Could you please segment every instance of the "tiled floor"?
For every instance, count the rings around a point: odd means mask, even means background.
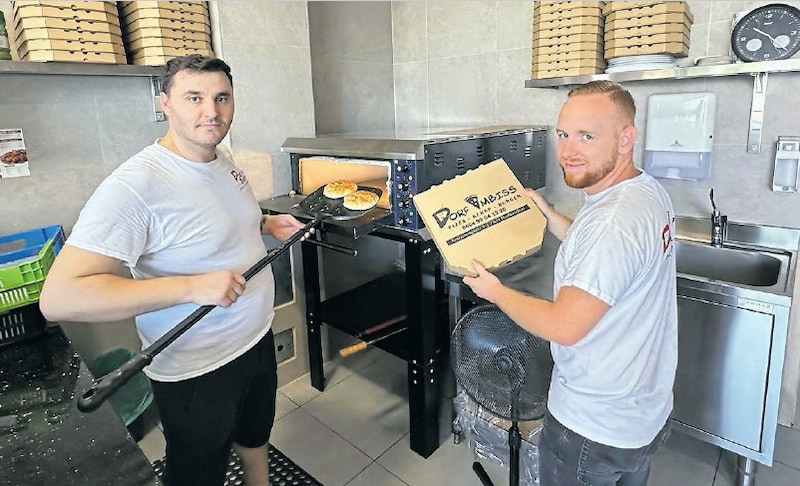
[[[282,452],[326,486],[402,486],[481,485],[472,470],[473,454],[465,443],[456,445],[446,433],[450,424],[444,424],[443,444],[427,461],[409,449],[408,431],[406,363],[377,349],[369,349],[344,359],[337,359],[326,364],[326,392],[320,393],[311,386],[307,375],[279,389],[276,421],[271,442]],[[674,433],[654,458],[650,486],[733,486],[735,482],[735,455],[680,433]],[[800,484],[800,430],[780,426],[777,435],[774,467],[759,466],[756,479],[757,486],[795,486]],[[158,428],[152,427],[139,444],[151,462],[164,456],[164,440]],[[508,471],[488,463],[487,470],[497,486],[508,483]]]

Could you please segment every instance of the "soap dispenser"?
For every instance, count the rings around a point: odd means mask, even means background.
[[[710,175],[716,101],[716,94],[708,92],[693,93],[653,94],[648,99],[648,108],[646,120],[645,155],[644,170],[655,177],[696,181],[707,179]]]

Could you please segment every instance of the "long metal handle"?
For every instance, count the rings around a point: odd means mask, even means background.
[[[95,410],[109,397],[139,371],[152,362],[153,358],[217,306],[215,305],[205,305],[200,307],[144,350],[138,353],[119,368],[100,379],[95,379],[94,383],[84,392],[77,402],[78,409],[83,412],[90,412]],[[242,274],[247,281],[286,251],[290,246],[298,241],[312,228],[321,222],[324,217],[316,217],[273,250]]]
[[[346,254],[350,256],[354,257],[358,255],[358,250],[354,249],[320,240],[317,240],[313,238],[310,238],[305,241],[316,246],[317,246],[335,251]]]

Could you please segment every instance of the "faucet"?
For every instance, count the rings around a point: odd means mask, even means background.
[[[713,188],[711,188],[709,194],[712,206],[711,225],[711,245],[717,247],[721,247],[727,236],[727,216],[720,213],[716,206],[714,199],[714,193]]]

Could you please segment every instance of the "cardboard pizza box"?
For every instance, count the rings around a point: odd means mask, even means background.
[[[560,36],[536,41],[532,42],[532,49],[536,50],[540,48],[554,45],[573,44],[578,43],[589,44],[589,43],[597,45],[602,49],[603,41],[602,33],[598,32],[593,34],[577,34]]]
[[[665,23],[653,25],[637,26],[626,28],[609,30],[607,28],[603,38],[606,42],[613,39],[619,39],[646,36],[650,35],[680,33],[686,38],[690,38],[690,26],[683,23]]]
[[[558,29],[578,25],[592,25],[601,27],[605,24],[603,18],[598,16],[583,16],[571,18],[556,19],[545,21],[539,21],[535,19],[532,26],[533,31]]]
[[[205,13],[198,13],[176,10],[171,10],[163,8],[143,8],[134,10],[120,18],[121,25],[125,26],[141,19],[168,19],[186,22],[195,22],[210,25],[209,15]]]
[[[670,42],[668,43],[660,43],[645,45],[640,45],[625,47],[605,48],[605,55],[606,59],[611,59],[617,57],[648,54],[668,54],[677,57],[688,57],[689,45],[682,42]]]
[[[618,10],[610,13],[604,18],[608,22],[624,19],[642,19],[656,15],[669,14],[677,14],[687,16],[693,23],[693,16],[689,7],[685,2],[661,2],[661,3],[625,10]]]
[[[589,41],[564,44],[559,44],[547,46],[543,46],[534,50],[533,53],[534,56],[559,54],[560,55],[568,55],[574,52],[585,51],[594,51],[599,53],[603,53],[603,46],[602,42],[593,40]]]
[[[159,47],[197,51],[203,50],[208,51],[212,50],[210,39],[206,40],[186,40],[161,37],[143,37],[131,42],[126,43],[129,53],[134,54],[140,50],[146,48]]]
[[[499,269],[539,250],[544,238],[547,220],[532,200],[524,192],[522,185],[502,158],[473,169],[415,195],[412,199],[431,236],[445,261],[452,271],[460,275],[475,275],[471,261],[476,260],[489,270]]]
[[[135,60],[147,57],[165,57],[168,59],[175,57],[191,54],[200,54],[213,57],[214,55],[210,49],[200,49],[177,47],[172,47],[161,46],[157,47],[148,47],[142,48],[133,53],[133,60]]]
[[[570,68],[538,71],[532,69],[531,76],[532,79],[544,79],[564,77],[591,75],[604,73],[604,69],[596,67],[574,67]]]
[[[108,32],[117,35],[122,35],[120,27],[117,23],[103,21],[89,20],[78,20],[71,18],[38,17],[16,18],[14,29],[18,38],[20,33],[32,29],[59,29],[71,31]]]
[[[49,61],[68,62],[81,62],[94,63],[117,64],[127,64],[126,56],[107,52],[79,51],[35,50],[26,52],[24,55],[20,54],[20,59],[26,61],[49,62]]]
[[[565,19],[571,19],[577,17],[602,17],[602,8],[598,5],[581,7],[556,9],[547,11],[541,8],[535,8],[534,10],[533,17],[534,21],[546,22],[549,21]]]
[[[577,53],[571,53],[569,58],[559,54],[540,56],[534,56],[532,59],[532,67],[533,71],[547,71],[555,69],[560,69],[584,67],[593,67],[603,69],[607,67],[603,51],[581,51]]]
[[[88,42],[101,42],[114,43],[119,45],[123,45],[123,41],[120,35],[109,32],[98,32],[88,31],[81,29],[66,29],[42,28],[40,29],[27,29],[18,33],[16,37],[18,45],[30,40],[41,39],[64,40],[68,40]]]
[[[81,3],[73,4],[58,4],[62,6],[38,5],[15,5],[13,15],[16,21],[28,18],[55,18],[79,20],[85,21],[89,20],[113,23],[119,26],[119,17],[116,5],[104,2],[98,2],[105,6],[102,10],[92,10],[81,7]]]
[[[556,11],[563,11],[586,7],[593,8],[601,8],[608,2],[600,1],[540,1],[535,4],[536,9],[540,14],[549,13]]]
[[[126,24],[125,25],[124,32],[133,32],[140,29],[159,28],[164,28],[187,31],[200,32],[210,35],[211,33],[209,25],[203,22],[184,21],[167,18],[142,18]]]
[[[204,41],[211,42],[211,35],[206,33],[190,30],[168,28],[166,27],[154,27],[150,28],[143,28],[126,32],[124,37],[126,42],[132,43],[142,38],[154,37],[155,38],[168,38],[178,40]]]
[[[605,49],[613,49],[623,47],[633,47],[656,44],[677,43],[689,44],[689,37],[680,32],[673,32],[634,37],[622,38],[616,38],[606,41],[605,45]]]
[[[207,7],[203,1],[193,2],[153,1],[128,1],[126,2],[118,2],[120,6],[120,15],[124,16],[129,14],[138,9],[161,9],[185,12],[208,15]]]
[[[684,2],[674,2],[652,1],[607,1],[602,8],[603,15],[607,15],[615,11],[624,10],[637,9],[643,7],[647,7],[664,3],[686,3]]]
[[[46,39],[33,39],[21,43],[18,48],[21,57],[25,55],[28,51],[41,51],[45,50],[66,51],[75,51],[92,52],[111,53],[124,56],[125,52],[124,47],[120,44],[101,42],[91,42],[76,40]]]
[[[569,25],[565,27],[554,29],[543,29],[533,30],[532,37],[533,42],[559,37],[576,35],[593,34],[603,33],[603,29],[602,26],[595,24],[577,24],[575,25]]]

